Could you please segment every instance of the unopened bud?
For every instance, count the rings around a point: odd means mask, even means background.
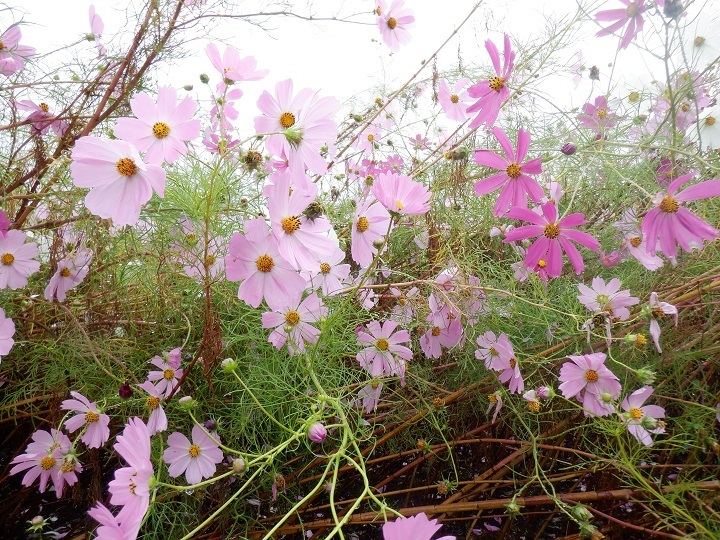
[[[238,366],[236,361],[232,358],[225,358],[221,363],[221,367],[225,372],[230,373],[234,372],[237,368]]]
[[[319,422],[316,422],[309,427],[308,432],[308,438],[313,442],[319,443],[324,441],[327,436],[327,431],[323,424]]]
[[[194,87],[190,84],[188,84],[183,87],[185,91],[192,91]]]
[[[183,397],[179,399],[178,404],[185,410],[189,410],[194,408],[197,406],[197,402],[190,396],[183,396]]]
[[[234,472],[239,473],[243,472],[245,470],[246,466],[245,460],[242,458],[234,458],[232,464],[232,468]]]
[[[209,82],[209,77],[207,74],[203,73],[199,76],[201,83],[206,84],[210,83]]]
[[[568,142],[563,145],[561,149],[562,153],[569,156],[569,155],[573,155],[576,151],[576,145],[570,142]]]

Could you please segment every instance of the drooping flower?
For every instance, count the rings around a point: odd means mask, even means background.
[[[390,7],[386,9],[379,7],[376,8],[375,12],[377,16],[376,20],[383,41],[391,50],[395,51],[399,50],[400,46],[408,43],[411,39],[410,29],[414,26],[415,18],[409,8],[405,7],[405,0],[394,0]]]
[[[505,33],[504,42],[503,65],[501,69],[499,51],[493,42],[488,40],[484,43],[490,56],[495,72],[495,76],[488,80],[481,81],[468,89],[469,96],[478,100],[466,110],[467,114],[478,112],[477,116],[471,121],[469,128],[474,129],[484,124],[488,127],[492,126],[496,120],[502,104],[510,97],[510,92],[506,85],[509,81],[513,71],[515,54],[511,49],[510,38]]]
[[[645,0],[618,0],[627,7],[608,10],[603,10],[596,13],[595,20],[599,22],[612,22],[611,25],[597,32],[596,36],[599,37],[610,35],[627,25],[620,42],[619,49],[626,49],[632,41],[643,28],[644,22],[642,15],[648,8],[645,4]]]
[[[190,96],[186,96],[178,105],[176,88],[170,87],[162,87],[158,89],[157,104],[146,92],[140,92],[130,100],[130,107],[137,118],[119,118],[113,132],[116,136],[135,145],[139,151],[144,152],[147,162],[158,165],[165,161],[171,164],[187,152],[186,141],[191,141],[200,135],[200,121],[192,118],[195,113],[197,106]]]
[[[390,172],[380,174],[372,186],[372,193],[383,206],[390,211],[405,215],[421,215],[427,213],[430,208],[428,203],[431,193],[425,185],[412,180],[409,176],[401,175]]]
[[[328,308],[324,306],[316,293],[312,293],[301,302],[299,297],[291,301],[284,307],[272,312],[263,312],[262,317],[262,328],[274,328],[267,340],[280,350],[286,342],[291,355],[304,352],[306,343],[313,344],[317,342],[321,331],[311,324],[317,322],[327,315]]]
[[[363,267],[370,265],[378,251],[376,242],[381,241],[388,232],[391,221],[390,215],[383,205],[378,202],[374,197],[368,197],[363,201],[358,203],[353,219],[351,231],[351,253],[353,260]]]
[[[497,216],[502,216],[511,207],[527,208],[528,195],[535,203],[539,203],[544,196],[544,191],[537,181],[527,175],[533,175],[542,173],[541,158],[536,158],[523,163],[529,148],[530,134],[522,129],[518,130],[518,144],[517,151],[514,150],[508,137],[501,128],[495,127],[492,131],[503,149],[506,157],[501,156],[491,151],[479,149],[475,150],[474,155],[475,163],[501,170],[501,172],[479,181],[474,184],[476,195],[481,196],[492,192],[502,187],[502,191],[495,204],[493,213]]]
[[[624,399],[621,406],[625,412],[620,414],[621,419],[627,424],[628,430],[639,442],[646,446],[651,446],[653,442],[651,434],[660,434],[665,432],[664,423],[657,421],[665,417],[665,412],[664,408],[656,405],[643,405],[653,392],[655,390],[650,386],[644,386],[631,394]]]
[[[562,365],[559,378],[561,382],[559,389],[567,399],[577,396],[582,402],[585,409],[595,414],[606,415],[608,411],[597,411],[597,397],[607,392],[614,396],[619,396],[621,389],[619,380],[604,364],[606,356],[603,352],[575,356],[571,355],[567,356],[571,361]]]
[[[117,437],[113,449],[127,462],[128,466],[117,469],[114,475],[114,479],[109,483],[110,503],[123,507],[117,516],[117,521],[124,527],[131,527],[137,523],[141,523],[143,518],[149,507],[151,486],[153,479],[154,470],[151,458],[151,448],[150,435],[146,425],[138,418],[131,418],[126,425],[122,434]]]
[[[80,413],[68,419],[65,423],[66,428],[72,433],[83,427],[87,426],[81,438],[81,440],[90,448],[101,448],[109,438],[110,434],[109,427],[110,417],[99,410],[95,402],[91,402],[83,395],[75,391],[71,391],[71,395],[74,399],[64,400],[61,404],[61,409]]]
[[[368,332],[360,331],[357,337],[358,345],[366,347],[356,354],[361,367],[366,370],[374,377],[384,376],[399,376],[403,381],[406,363],[412,359],[414,353],[402,343],[410,344],[410,333],[406,330],[397,330],[398,322],[388,320],[381,324],[377,321],[371,321],[366,325]]]
[[[107,53],[106,48],[101,40],[104,29],[104,24],[100,16],[96,13],[94,5],[90,5],[88,16],[89,16],[90,32],[86,37],[87,41],[94,41],[98,49],[98,57],[104,57]]]
[[[92,256],[92,251],[85,249],[79,249],[76,253],[65,258],[58,262],[56,271],[50,280],[45,290],[44,295],[46,300],[51,301],[56,297],[59,302],[64,302],[67,292],[77,286],[84,280],[88,273]]]
[[[240,58],[239,52],[236,48],[229,46],[225,49],[221,58],[217,46],[213,43],[209,43],[206,47],[206,53],[208,57],[213,65],[223,77],[224,81],[228,84],[243,81],[254,81],[262,79],[268,74],[268,70],[256,70],[256,62],[255,58],[251,56]]]
[[[419,295],[420,290],[416,287],[413,287],[406,292],[403,292],[399,289],[391,287],[389,292],[396,298],[396,304],[393,309],[391,316],[391,318],[395,320],[400,324],[407,325],[413,320],[414,309],[411,300]]]
[[[658,241],[663,254],[667,257],[675,257],[677,253],[677,245],[687,252],[691,252],[693,248],[701,248],[703,240],[712,240],[720,236],[718,231],[685,207],[681,203],[708,198],[714,196],[720,196],[720,179],[716,179],[698,183],[685,189],[678,193],[679,188],[694,177],[694,173],[689,173],[672,181],[668,187],[666,195],[660,191],[652,201],[656,206],[647,213],[642,223],[642,232],[647,242],[647,252],[652,254],[656,253]]]
[[[153,436],[159,432],[165,431],[168,427],[167,417],[162,406],[164,395],[151,381],[146,381],[137,386],[149,394],[146,400],[146,408],[151,412],[147,422],[147,428],[150,436]]]
[[[674,318],[675,327],[678,323],[678,312],[675,306],[666,302],[659,302],[657,292],[651,292],[647,309],[651,318],[649,331],[652,337],[657,350],[660,354],[662,350],[659,343],[659,338],[661,333],[661,329],[659,324],[659,320],[668,315],[672,315]]]
[[[115,226],[133,225],[138,221],[142,206],[150,200],[153,190],[163,198],[167,173],[160,166],[145,163],[135,147],[128,142],[117,140],[103,140],[91,135],[78,139],[72,152],[71,174],[75,185],[82,188],[91,188],[85,199],[85,204],[90,212],[103,218],[111,218]]]
[[[524,263],[526,267],[533,269],[539,266],[545,269],[550,277],[559,277],[562,271],[562,252],[565,251],[576,273],[580,274],[584,268],[582,257],[572,242],[576,242],[595,252],[599,251],[599,243],[591,234],[571,229],[585,223],[584,215],[579,213],[570,214],[559,220],[556,206],[550,202],[542,205],[543,217],[527,209],[513,207],[509,210],[507,216],[511,219],[519,219],[531,222],[534,225],[522,226],[506,233],[504,243],[538,237],[532,245],[526,251]]]
[[[216,471],[216,465],[223,461],[223,453],[217,442],[217,435],[213,434],[215,440],[206,433],[202,426],[196,424],[191,431],[192,443],[183,433],[175,432],[168,436],[168,448],[164,451],[163,460],[169,465],[168,474],[174,478],[184,473],[188,484],[196,484],[207,478],[211,477]]]
[[[88,515],[97,521],[100,525],[96,531],[96,538],[100,540],[136,540],[140,527],[142,523],[142,515],[132,518],[126,518],[124,523],[120,523],[117,516],[113,515],[103,504],[97,502],[97,505],[88,511]]]
[[[169,359],[158,356],[154,356],[149,362],[158,368],[158,370],[149,371],[147,380],[155,384],[156,390],[166,398],[170,396],[179,382],[183,375],[183,370],[176,365],[171,365]],[[160,382],[155,383],[156,380]]]
[[[582,106],[582,113],[577,116],[580,126],[586,128],[590,129],[599,136],[603,136],[608,128],[616,126],[618,116],[614,112],[609,110],[607,100],[605,96],[599,96],[595,99],[594,104],[587,103]]]
[[[437,519],[429,520],[424,512],[414,516],[397,518],[394,522],[386,522],[382,528],[384,540],[430,540],[432,536],[443,526],[437,523]],[[443,536],[437,540],[455,540],[456,536]]]
[[[21,31],[18,25],[13,25],[4,32],[0,37],[0,75],[9,76],[21,70],[24,66],[26,60],[30,57],[35,55],[37,51],[33,48],[25,45],[20,45],[19,42],[22,37]]]
[[[360,399],[361,405],[369,415],[373,410],[375,410],[379,401],[383,386],[383,383],[375,377],[371,382],[358,391],[358,398]]]
[[[0,358],[8,354],[13,346],[14,343],[13,336],[15,332],[15,325],[12,319],[5,316],[4,310],[0,307]]]
[[[271,233],[263,217],[245,221],[243,234],[235,232],[228,247],[228,254],[225,258],[226,276],[229,281],[242,281],[238,291],[238,298],[244,301],[251,306],[257,308],[264,298],[271,309],[276,310],[286,305],[294,298],[300,295],[305,288],[307,282],[280,253],[277,240]]]
[[[464,330],[458,314],[448,305],[441,306],[437,301],[434,295],[431,295],[429,301],[430,312],[426,320],[429,327],[420,339],[420,345],[425,355],[429,358],[439,358],[442,354],[442,347],[451,348],[457,345],[463,338]]]
[[[58,137],[63,137],[68,126],[66,122],[51,112],[48,104],[44,102],[37,104],[29,99],[16,102],[16,105],[19,110],[23,110],[32,112],[24,120],[32,123],[33,130],[39,134],[46,134],[51,128]]]
[[[467,78],[459,78],[451,90],[446,79],[442,78],[440,82],[438,90],[438,100],[446,116],[450,119],[459,122],[464,122],[468,116],[466,110],[471,100],[470,96],[466,88],[472,82]]]
[[[19,230],[13,229],[6,232],[4,237],[0,237],[0,289],[8,288],[15,289],[25,287],[28,282],[28,277],[38,271],[41,264],[33,259],[38,256],[38,248],[35,242],[25,242],[27,238],[26,234]]]
[[[601,313],[618,319],[622,321],[628,319],[630,315],[628,307],[639,303],[639,299],[630,295],[630,290],[620,290],[621,282],[619,278],[613,278],[607,283],[600,277],[594,277],[592,283],[592,289],[581,283],[577,285],[581,294],[578,296],[578,300],[588,309],[594,313]]]
[[[489,403],[486,412],[489,415],[491,411],[493,411],[492,420],[493,424],[495,422],[499,413],[503,406],[502,393],[498,391],[488,394],[488,401]]]

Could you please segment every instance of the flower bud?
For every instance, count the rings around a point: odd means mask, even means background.
[[[190,84],[188,84],[183,87],[185,91],[192,91],[194,87]]]
[[[225,358],[221,363],[221,367],[225,372],[230,373],[234,372],[237,368],[238,366],[236,361],[232,358]]]
[[[38,526],[44,524],[45,519],[41,515],[37,515],[30,520],[30,524],[34,526]]]
[[[204,421],[203,427],[208,431],[215,431],[217,428],[217,423],[214,419],[210,419],[205,422]]]
[[[234,458],[232,464],[232,468],[234,472],[239,473],[243,472],[246,468],[246,464],[243,458]]]
[[[319,443],[324,441],[327,436],[327,431],[324,425],[320,422],[316,422],[309,427],[307,435],[309,439],[313,442]]]
[[[641,384],[644,386],[648,385],[652,385],[655,381],[656,377],[656,372],[653,371],[647,368],[641,368],[637,370],[636,374],[640,380]]]
[[[133,390],[132,388],[128,382],[126,382],[120,386],[118,392],[119,396],[124,399],[127,399],[133,396]]]
[[[549,399],[554,396],[554,392],[552,388],[544,386],[539,386],[536,392],[537,397],[541,399]]]
[[[206,84],[210,83],[209,82],[209,77],[207,74],[203,73],[199,76],[201,83]]]
[[[578,521],[587,522],[591,520],[593,516],[592,513],[583,505],[579,504],[574,506],[571,512],[572,516]]]
[[[570,142],[568,142],[563,145],[561,149],[562,153],[569,156],[569,155],[573,155],[576,151],[576,145]]]
[[[183,396],[183,397],[179,399],[178,404],[185,410],[190,410],[196,407],[197,406],[197,402],[190,396]]]

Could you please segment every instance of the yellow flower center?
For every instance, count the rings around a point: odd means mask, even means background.
[[[637,334],[636,339],[636,345],[639,346],[645,346],[647,343],[647,337],[643,334]]]
[[[394,30],[395,29],[397,25],[397,21],[394,17],[390,17],[387,21],[387,25],[390,30]]]
[[[13,255],[9,253],[4,253],[0,259],[3,265],[12,265],[15,259],[14,255]]]
[[[163,374],[163,378],[166,380],[170,380],[174,378],[175,376],[175,372],[172,368],[168,368],[164,370]]]
[[[597,302],[602,305],[607,304],[610,300],[609,296],[604,294],[598,294],[596,297]]]
[[[71,276],[71,272],[69,268],[63,268],[60,272],[60,274],[61,276],[66,278]]]
[[[367,140],[371,142],[375,141],[374,140],[374,135],[372,134],[368,134],[367,136]]]
[[[708,116],[704,121],[706,126],[711,126],[715,124],[716,120],[714,117],[710,116]]]
[[[436,337],[440,335],[441,331],[442,330],[438,327],[434,327],[432,330],[431,334]]]
[[[74,466],[72,462],[70,461],[63,461],[60,468],[61,473],[65,473],[65,474],[73,471],[74,470]]]
[[[696,36],[693,42],[695,47],[700,47],[704,44],[706,40],[704,37],[700,36]]]
[[[287,129],[293,126],[296,120],[294,114],[289,112],[283,112],[280,117],[280,123],[283,128]]]
[[[364,216],[358,218],[357,225],[357,231],[361,233],[362,233],[366,232],[369,228],[370,224],[369,220]]]
[[[516,179],[520,177],[521,175],[521,168],[519,164],[515,163],[511,163],[507,168],[506,171],[507,175],[512,179]]]
[[[379,17],[382,13],[382,11],[381,7],[378,6],[375,10],[375,12]]]
[[[455,94],[453,94],[452,96],[451,94],[450,101],[454,104],[455,104],[459,102],[459,96]]]
[[[663,212],[670,213],[674,213],[678,211],[679,207],[678,203],[674,198],[670,196],[666,196],[660,203],[659,207]]]
[[[271,271],[274,266],[274,261],[268,254],[263,254],[256,260],[256,264],[257,270],[263,272],[267,273]]]
[[[637,237],[632,237],[630,240],[630,244],[634,247],[639,247],[642,241],[641,237],[635,236]]]
[[[121,158],[116,164],[116,168],[118,173],[124,176],[130,177],[136,173],[137,167],[134,161],[130,158]]]
[[[528,401],[528,406],[527,404],[528,409],[532,412],[537,413],[541,410],[541,406],[540,402],[536,401]]]
[[[49,106],[45,103],[44,102],[39,104],[39,108],[44,112],[49,112]]]
[[[199,446],[195,445],[191,445],[188,451],[189,455],[193,458],[195,458],[199,456],[201,452],[201,450]]]
[[[550,223],[545,226],[543,232],[544,236],[550,239],[556,239],[560,234],[560,229],[555,223]]]
[[[596,371],[592,370],[587,370],[585,374],[586,381],[590,383],[598,382],[599,378],[599,377]]]
[[[489,351],[492,356],[498,356],[499,354],[499,353],[494,347],[490,347]]]
[[[167,137],[170,133],[171,129],[167,123],[163,122],[158,122],[153,125],[152,130],[154,136],[158,139],[163,139]]]
[[[99,414],[92,411],[87,411],[85,414],[85,419],[87,423],[93,423],[99,421],[100,416]]]
[[[538,262],[538,266],[541,268],[545,268],[547,264],[547,263],[544,259],[540,259]]]
[[[629,410],[629,414],[632,419],[637,420],[642,418],[644,414],[643,415],[643,411],[638,408],[632,408]]]
[[[370,383],[371,388],[376,389],[379,387],[380,381],[376,378],[375,378],[371,380]]]
[[[628,6],[626,10],[626,14],[628,18],[630,18],[635,17],[638,13],[639,12],[639,8],[636,2],[631,2]]]
[[[505,81],[502,77],[496,76],[489,80],[489,87],[493,90],[497,92],[500,92],[505,85]]]
[[[294,234],[300,227],[300,219],[296,216],[290,216],[282,219],[281,223],[282,227],[286,234]]]
[[[407,305],[406,304],[407,302],[406,297],[401,295],[397,299],[397,303],[401,306]]]
[[[381,338],[376,341],[376,347],[380,350],[384,351],[388,349],[389,347],[389,343],[387,339]]]
[[[597,112],[597,117],[602,120],[603,118],[604,120],[607,116],[607,110],[605,109],[599,109]]]
[[[6,49],[5,48],[5,47],[2,41],[0,41],[0,50]]]
[[[690,109],[690,105],[686,103],[681,104],[681,108],[680,106],[682,112],[688,112]]]
[[[159,397],[151,396],[149,396],[146,401],[146,403],[147,407],[153,410],[158,408],[161,401]]]
[[[497,397],[495,393],[488,395],[488,399],[490,403],[497,403]]]
[[[515,368],[517,364],[517,360],[515,358],[511,358],[509,361],[509,364],[512,369],[514,369]]]
[[[40,465],[43,470],[50,470],[56,465],[57,461],[56,459],[50,456],[45,456],[47,457],[42,458],[40,462]]]
[[[320,270],[322,274],[327,275],[331,270],[331,266],[327,263],[321,263],[320,266]]]
[[[397,208],[398,213],[399,212],[403,210],[404,206],[402,202],[398,200],[396,200],[394,201]]]
[[[300,316],[298,312],[293,310],[294,311],[290,311],[285,314],[285,318],[286,324],[293,326],[297,325],[300,321]]]

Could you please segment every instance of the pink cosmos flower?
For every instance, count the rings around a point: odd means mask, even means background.
[[[145,91],[135,95],[130,101],[131,109],[137,118],[119,118],[113,133],[121,139],[134,144],[140,152],[145,152],[145,159],[150,163],[159,165],[164,161],[172,163],[188,152],[184,142],[198,138],[200,131],[200,121],[192,119],[198,105],[187,95],[178,105],[176,88],[170,87],[160,87],[158,91],[157,104]]]
[[[381,324],[377,321],[371,321],[366,325],[368,332],[360,331],[357,338],[358,345],[367,347],[356,354],[361,367],[369,372],[372,376],[377,377],[382,375],[389,376],[399,376],[404,382],[404,377],[406,362],[411,360],[413,356],[412,351],[401,343],[410,343],[410,333],[406,330],[396,330],[398,325],[395,321],[388,320]]]
[[[597,414],[596,409],[597,396],[602,396],[606,391],[615,396],[620,395],[621,387],[618,379],[604,364],[607,356],[603,353],[593,353],[579,356],[567,356],[573,362],[565,362],[561,368],[559,379],[561,383],[558,388],[567,399],[578,396],[578,400],[582,400],[585,409]],[[599,415],[608,414],[604,412]]]
[[[661,330],[659,323],[660,319],[668,315],[673,315],[675,326],[678,324],[678,312],[675,306],[666,302],[659,302],[657,292],[652,292],[649,301],[647,309],[651,318],[649,331],[653,339],[655,346],[659,353],[662,353],[659,341]]]
[[[151,459],[151,448],[150,435],[146,425],[138,418],[131,418],[126,425],[122,434],[117,437],[113,448],[129,465],[115,470],[114,479],[109,483],[110,503],[116,505],[123,506],[116,518],[122,527],[131,527],[141,522],[148,509],[150,500],[150,485],[153,480],[154,469]]]
[[[240,58],[239,52],[236,48],[229,46],[225,49],[221,58],[217,46],[213,43],[209,43],[206,47],[206,53],[208,57],[213,65],[223,77],[225,82],[229,84],[242,81],[254,81],[262,79],[268,74],[268,70],[256,70],[256,62],[255,58],[251,56]]]
[[[653,253],[649,253],[647,249],[647,243],[639,229],[636,234],[627,234],[624,239],[623,248],[628,252],[646,268],[649,270],[654,271],[660,268],[664,265],[664,261],[660,257]]]
[[[324,296],[331,296],[336,294],[344,288],[343,283],[348,278],[350,271],[350,264],[340,264],[345,258],[345,252],[337,247],[328,255],[323,257],[319,257],[317,269],[303,272],[310,286],[315,290],[320,289]]]
[[[493,41],[487,40],[485,44],[493,65],[495,76],[488,80],[481,81],[468,89],[469,96],[478,100],[465,111],[469,114],[479,111],[476,117],[471,121],[469,128],[474,129],[484,124],[488,127],[492,126],[496,120],[501,106],[510,96],[510,92],[506,85],[511,77],[514,65],[515,52],[511,50],[510,37],[505,33],[504,42],[503,65],[501,70],[499,52]]]
[[[406,45],[411,39],[411,35],[409,31],[414,25],[415,19],[410,9],[405,7],[405,0],[394,0],[390,7],[386,9],[382,7],[384,3],[378,5],[375,12],[377,16],[376,20],[383,41],[391,50],[396,51],[400,49],[400,45]]]
[[[137,386],[149,394],[146,400],[146,408],[150,410],[150,415],[147,422],[147,428],[150,436],[153,436],[159,432],[165,431],[168,427],[167,417],[162,406],[164,395],[151,381],[147,381]]]
[[[91,135],[78,139],[72,152],[71,174],[75,185],[82,188],[92,188],[85,198],[85,204],[90,212],[103,218],[111,218],[115,226],[134,225],[138,220],[142,206],[150,200],[154,188],[160,197],[164,196],[166,173],[160,166],[145,163],[135,147],[128,142],[117,140],[103,140]]]
[[[374,378],[371,382],[362,388],[358,393],[358,397],[361,401],[361,406],[365,409],[367,414],[369,414],[374,410],[375,410],[379,401],[383,386],[383,383],[376,378]]]
[[[447,117],[452,120],[459,122],[464,122],[467,118],[466,110],[471,100],[470,96],[466,88],[472,82],[467,78],[460,78],[455,84],[451,90],[446,79],[442,78],[440,82],[438,90],[438,101]]]
[[[582,283],[577,285],[581,294],[578,296],[578,300],[588,309],[594,313],[602,313],[618,319],[622,321],[628,319],[630,315],[628,307],[639,303],[639,299],[630,295],[630,289],[626,290],[620,291],[621,283],[620,279],[616,278],[611,279],[607,284],[601,277],[594,277],[592,283],[592,288],[588,287]]]
[[[497,337],[493,331],[488,331],[477,337],[476,341],[479,347],[475,352],[476,359],[483,361],[486,369],[501,370],[503,365],[508,364],[510,359],[514,355],[511,343],[504,332]]]
[[[96,13],[94,5],[89,5],[89,14],[90,33],[85,37],[89,41],[94,41],[98,49],[98,56],[103,57],[107,55],[106,47],[101,41],[102,34],[104,30],[104,24],[100,16]]]
[[[418,151],[423,150],[427,150],[429,146],[429,142],[428,137],[423,136],[420,132],[413,137],[409,137],[408,139],[412,146],[414,150]]]
[[[599,22],[612,22],[611,25],[597,32],[596,37],[602,37],[612,34],[627,25],[619,45],[619,49],[625,49],[643,28],[644,20],[641,14],[646,11],[647,7],[644,0],[618,0],[627,7],[617,9],[605,10],[597,12],[594,19]]]
[[[370,124],[361,132],[357,136],[352,143],[352,147],[364,153],[369,154],[373,153],[376,145],[379,141],[381,137],[381,128],[374,125]],[[366,171],[370,174],[375,171]]]
[[[678,188],[695,177],[693,172],[679,177],[671,182],[667,190],[667,195],[660,191],[652,201],[656,206],[647,213],[642,223],[642,232],[647,242],[647,253],[656,253],[658,241],[662,252],[667,257],[675,257],[677,253],[677,245],[687,252],[691,252],[693,248],[700,248],[703,240],[711,240],[720,237],[720,232],[682,205],[686,202],[708,198],[714,196],[720,196],[720,179],[716,179],[698,183],[677,193]]]
[[[6,232],[4,237],[0,237],[0,289],[9,288],[13,290],[27,286],[28,277],[38,271],[41,264],[33,259],[38,256],[38,248],[36,243],[31,242],[25,243],[27,236],[21,231],[14,229]]]
[[[44,295],[45,299],[51,302],[55,296],[59,302],[64,302],[67,291],[71,290],[81,283],[88,274],[92,253],[90,250],[81,248],[73,255],[67,257],[58,262],[56,271],[50,280],[45,290]]]
[[[382,528],[384,540],[431,540],[432,536],[443,526],[436,523],[438,519],[429,520],[424,512],[414,516],[408,517],[401,517],[392,522],[385,523]],[[437,540],[455,540],[456,536],[443,536]]]
[[[580,126],[593,130],[599,136],[603,136],[607,128],[613,127],[617,125],[617,120],[618,116],[613,112],[608,110],[608,104],[605,96],[598,96],[595,100],[593,105],[587,103],[583,105],[582,113],[577,116]]]
[[[5,237],[9,228],[13,224],[12,220],[8,219],[8,218],[4,210],[0,210],[0,237],[3,238]]]
[[[51,112],[48,104],[44,102],[37,104],[29,100],[17,101],[16,105],[19,110],[23,110],[32,112],[25,119],[25,121],[32,122],[32,126],[34,131],[40,134],[46,134],[51,128],[58,137],[63,137],[67,127],[67,123],[59,118]]]
[[[654,391],[653,387],[649,386],[644,386],[631,394],[624,399],[621,405],[625,412],[620,415],[621,419],[627,423],[628,431],[640,442],[647,447],[653,444],[651,434],[660,434],[665,432],[664,424],[656,419],[665,418],[665,412],[664,408],[656,405],[643,405],[646,400]]]
[[[383,206],[390,211],[405,215],[421,215],[427,213],[430,208],[428,203],[431,193],[426,186],[404,175],[399,175],[391,172],[381,174],[375,181],[372,187],[372,193]]]
[[[363,267],[370,265],[378,251],[377,242],[381,242],[389,230],[391,219],[390,215],[383,205],[379,203],[374,197],[369,197],[362,202],[358,202],[351,229],[351,253],[353,260]]]
[[[609,267],[613,267],[617,265],[620,261],[620,254],[618,250],[615,250],[611,252],[600,251],[599,253],[600,257],[600,261],[603,266]]]
[[[395,320],[400,324],[407,325],[413,320],[414,311],[412,303],[412,300],[418,296],[420,291],[417,287],[413,287],[404,293],[399,289],[391,287],[389,292],[395,297],[396,303],[391,314],[391,318]]]
[[[556,206],[551,203],[542,204],[543,217],[529,210],[512,206],[507,215],[511,219],[519,219],[531,222],[534,225],[522,226],[508,232],[505,237],[504,243],[538,237],[536,241],[528,248],[525,257],[525,266],[532,269],[538,266],[544,267],[550,277],[559,277],[562,271],[562,251],[565,251],[576,273],[580,274],[585,267],[581,256],[577,249],[571,242],[575,242],[597,253],[600,244],[594,237],[587,233],[570,229],[585,223],[583,214],[577,213],[568,215],[558,221],[558,214]]]
[[[294,298],[300,296],[306,285],[306,281],[280,253],[276,238],[271,234],[263,217],[245,221],[243,234],[235,233],[228,247],[228,254],[225,259],[227,280],[232,281],[242,281],[238,291],[238,298],[244,301],[256,309],[264,298],[271,309],[276,310],[285,306]]]
[[[35,55],[37,51],[33,48],[25,45],[20,45],[19,42],[22,36],[19,26],[13,25],[0,36],[0,75],[9,76],[21,70],[24,66],[26,60],[30,57]]]
[[[81,439],[89,448],[101,448],[109,438],[110,434],[109,427],[110,417],[99,410],[95,402],[91,402],[84,396],[77,392],[71,391],[71,396],[76,399],[64,400],[61,404],[61,409],[81,413],[69,419],[64,423],[69,432],[74,432],[81,428],[86,427]]]
[[[148,372],[148,382],[160,381],[154,384],[158,392],[166,398],[170,396],[183,374],[183,370],[176,365],[172,366],[168,360],[159,356],[155,356],[148,362],[160,369]]]
[[[262,317],[262,328],[275,328],[270,334],[268,341],[274,345],[277,349],[281,349],[286,342],[290,354],[302,353],[305,349],[305,343],[315,344],[320,336],[320,330],[311,325],[327,315],[328,308],[324,306],[316,293],[312,293],[301,302],[299,297],[291,301],[284,307],[273,312],[263,312]]]
[[[5,316],[4,310],[0,307],[0,358],[8,354],[13,346],[14,342],[12,337],[15,332],[15,325],[12,319]]]
[[[327,430],[323,424],[319,422],[314,422],[308,429],[308,439],[313,442],[320,443],[326,439],[327,435]]]
[[[204,479],[213,476],[216,470],[216,465],[223,461],[223,453],[217,442],[217,435],[213,434],[214,439],[207,434],[201,426],[196,424],[192,430],[192,443],[183,433],[175,432],[169,435],[168,440],[169,447],[164,451],[163,460],[169,465],[168,474],[174,478],[184,473],[187,481],[191,485],[199,483]]]
[[[97,505],[88,511],[88,515],[97,521],[101,525],[97,528],[95,538],[102,540],[136,540],[142,522],[142,515],[135,519],[126,519],[124,524],[119,522],[117,517],[110,512],[103,504],[97,502]]]
[[[479,181],[474,184],[476,195],[481,196],[502,188],[500,195],[497,200],[493,211],[496,216],[501,216],[511,207],[527,208],[527,196],[538,204],[545,195],[544,191],[537,181],[529,177],[528,174],[538,174],[542,173],[541,158],[536,158],[523,163],[529,148],[530,134],[522,129],[518,130],[518,142],[517,153],[513,148],[509,139],[502,129],[495,127],[492,131],[500,144],[505,154],[505,158],[491,151],[478,149],[474,153],[475,163],[501,170],[502,172]]]
[[[442,354],[442,347],[451,348],[457,345],[463,338],[464,330],[457,313],[452,310],[448,305],[441,307],[432,294],[429,301],[431,311],[426,320],[430,327],[423,335],[420,339],[420,345],[425,355],[429,358],[439,358]]]

